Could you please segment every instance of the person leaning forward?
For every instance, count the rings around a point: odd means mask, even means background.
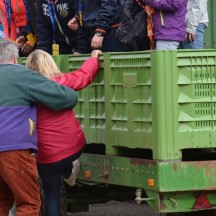
[[[0,194],[0,216],[7,216],[15,201],[16,204],[16,216],[38,216],[40,207],[40,197],[38,184],[37,180],[38,176],[35,159],[32,153],[37,151],[37,139],[35,127],[36,123],[36,108],[35,104],[39,103],[55,110],[59,110],[75,106],[77,102],[77,93],[73,90],[61,85],[59,85],[34,71],[26,68],[27,67],[18,64],[18,47],[12,42],[2,39],[0,41],[0,120]]]

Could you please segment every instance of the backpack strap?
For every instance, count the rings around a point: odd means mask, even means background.
[[[153,21],[152,16],[154,12],[154,9],[151,7],[147,5],[145,8],[145,12],[147,13],[147,31],[150,42],[150,48],[151,50],[155,49],[155,44],[153,30]]]
[[[143,9],[146,13],[147,15],[147,32],[150,42],[150,48],[151,50],[155,49],[155,42],[153,36],[154,36],[153,31],[153,21],[152,16],[154,12],[154,8],[150,7],[149,5],[145,5],[145,6],[139,1],[141,0],[135,0],[137,4],[139,4]]]

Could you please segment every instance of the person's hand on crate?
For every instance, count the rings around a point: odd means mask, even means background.
[[[93,50],[91,54],[91,57],[98,58],[99,54],[102,54],[102,51],[100,50]]]

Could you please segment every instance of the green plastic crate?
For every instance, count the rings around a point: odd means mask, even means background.
[[[101,55],[100,60],[100,70],[98,74],[91,85],[84,89],[79,92],[78,103],[75,108],[76,117],[79,121],[81,125],[86,136],[87,143],[96,143],[94,144],[101,143],[105,144],[105,104],[104,81],[104,73],[103,58]],[[63,71],[65,72],[74,71],[78,69],[82,64],[90,55],[69,55],[64,57],[64,61],[63,59],[62,65],[64,66]]]
[[[76,116],[80,122],[83,129],[86,135],[87,143],[101,143],[105,145],[107,155],[123,155],[131,150],[138,149],[151,150],[153,155],[153,159],[163,160],[178,159],[182,159],[182,149],[216,148],[216,68],[216,50],[178,50],[176,51],[156,51],[113,53],[105,53],[100,59],[100,71],[94,81],[90,86],[79,92],[79,102],[75,109]],[[67,55],[57,58],[62,71],[66,72],[78,69],[88,56],[84,55],[77,56],[71,55]],[[23,63],[25,59],[21,57],[19,62]]]
[[[26,57],[19,57],[18,60],[18,64],[25,65],[26,61]]]
[[[53,58],[58,67],[62,72],[64,67],[64,63],[63,59],[66,58],[68,58],[63,55],[56,55],[58,56],[53,56]],[[18,63],[24,65],[25,65],[27,57],[19,57],[18,59]]]
[[[151,79],[152,73],[151,71],[152,65],[150,52],[133,52],[131,53],[115,53],[106,55],[105,70],[105,82],[106,104],[106,131],[107,135],[106,150],[106,154],[120,154],[116,147],[139,148],[147,148],[152,149],[152,108]]]
[[[107,149],[106,153],[113,155],[119,154],[119,148],[124,147],[130,149],[139,148],[152,150],[154,159],[164,160],[169,159],[181,159],[182,155],[181,149],[198,148],[216,148],[216,134],[215,130],[216,114],[216,50],[185,51],[179,50],[177,51],[159,51],[132,53],[121,53],[107,54],[105,73],[106,116],[106,130],[107,136],[106,145]]]
[[[78,93],[78,103],[75,108],[76,119],[78,119],[85,134],[87,143],[96,143],[94,144],[100,143],[105,144],[105,101],[104,86],[104,82],[103,55],[100,58],[100,70],[98,74],[92,84]],[[57,65],[61,71],[66,73],[70,71],[76,71],[89,56],[90,55],[58,55],[53,57]],[[24,66],[26,62],[26,57],[19,57],[18,62]]]

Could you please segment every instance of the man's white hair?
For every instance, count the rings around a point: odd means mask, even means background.
[[[18,48],[16,44],[8,40],[4,39],[0,39],[0,62],[2,62],[11,61],[14,57],[17,58],[18,58]]]

